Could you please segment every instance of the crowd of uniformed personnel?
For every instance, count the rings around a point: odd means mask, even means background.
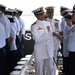
[[[16,8],[12,9],[10,8],[6,9],[7,7],[1,4],[0,5],[0,75],[9,75],[10,72],[13,71],[14,67],[16,64],[20,59],[20,58],[24,57],[24,48],[25,34],[25,26],[23,20],[22,21],[21,16],[23,12],[22,10]]]
[[[31,27],[31,31],[34,41],[35,41],[34,45],[34,49],[35,67],[35,75],[56,75],[56,71],[57,67],[56,66],[57,60],[58,50],[60,47],[61,44],[62,53],[63,63],[63,75],[75,75],[75,59],[74,61],[75,55],[75,24],[75,5],[74,5],[72,10],[69,9],[69,8],[61,6],[60,9],[60,13],[62,17],[61,22],[58,19],[54,19],[54,6],[50,6],[45,8],[46,12],[44,12],[43,7],[40,7],[32,11],[37,19],[37,21],[32,24]],[[10,8],[6,9],[7,7],[1,4],[0,5],[0,75],[9,75],[9,74],[13,69],[14,71],[14,67],[16,64],[18,60],[19,62],[20,58],[24,57],[24,50],[25,32],[25,26],[23,20],[22,21],[21,16],[23,11],[18,9],[17,8],[13,9]]]
[[[35,42],[34,46],[34,50],[35,66],[35,75],[56,75],[56,69],[57,57],[58,49],[60,48],[59,46],[61,45],[62,54],[63,62],[63,75],[75,75],[75,59],[74,61],[75,57],[75,24],[74,26],[75,22],[75,5],[74,5],[72,10],[66,7],[62,6],[60,8],[60,15],[62,16],[61,23],[59,20],[55,19],[54,18],[54,8],[55,8],[54,6],[50,6],[45,8],[46,10],[46,12],[44,12],[44,8],[42,7],[40,7],[32,11],[34,15],[37,19],[36,22],[34,22],[31,26],[31,31],[33,38]]]

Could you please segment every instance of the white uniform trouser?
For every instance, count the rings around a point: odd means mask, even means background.
[[[54,50],[54,56],[56,63],[57,61],[58,49],[56,50]]]
[[[56,75],[56,69],[57,69],[56,65],[57,61],[58,49],[56,50],[54,50],[54,75]]]
[[[54,67],[53,62],[54,64],[53,58],[48,58],[50,59],[39,59],[35,60],[35,75],[54,75]]]

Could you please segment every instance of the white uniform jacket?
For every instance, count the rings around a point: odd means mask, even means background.
[[[58,21],[54,19],[46,18],[46,19],[50,24],[52,31],[53,32],[57,32],[58,34],[61,30],[61,28],[59,24],[59,21]],[[58,50],[60,43],[60,42],[58,38],[54,36],[53,38],[54,42],[54,46],[55,50]]]
[[[50,23],[46,21],[42,20],[44,21],[37,20],[35,24],[33,25],[31,25],[31,31],[34,41],[35,39],[34,50],[34,57],[37,59],[46,59],[54,57],[53,56],[54,46],[53,41],[53,37],[51,29],[50,29],[50,31],[47,30],[47,26],[49,26],[51,28],[50,25]]]
[[[15,15],[14,17],[14,21],[16,24],[17,35],[19,35],[20,29],[20,25],[19,21]]]

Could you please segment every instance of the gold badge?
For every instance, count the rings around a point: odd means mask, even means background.
[[[39,26],[38,27],[38,30],[41,30],[44,29]]]

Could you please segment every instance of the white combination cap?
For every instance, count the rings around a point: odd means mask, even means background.
[[[44,12],[43,7],[40,7],[32,11],[35,15],[44,14]]]
[[[47,12],[54,12],[54,8],[56,7],[53,6],[49,6],[45,8]]]

